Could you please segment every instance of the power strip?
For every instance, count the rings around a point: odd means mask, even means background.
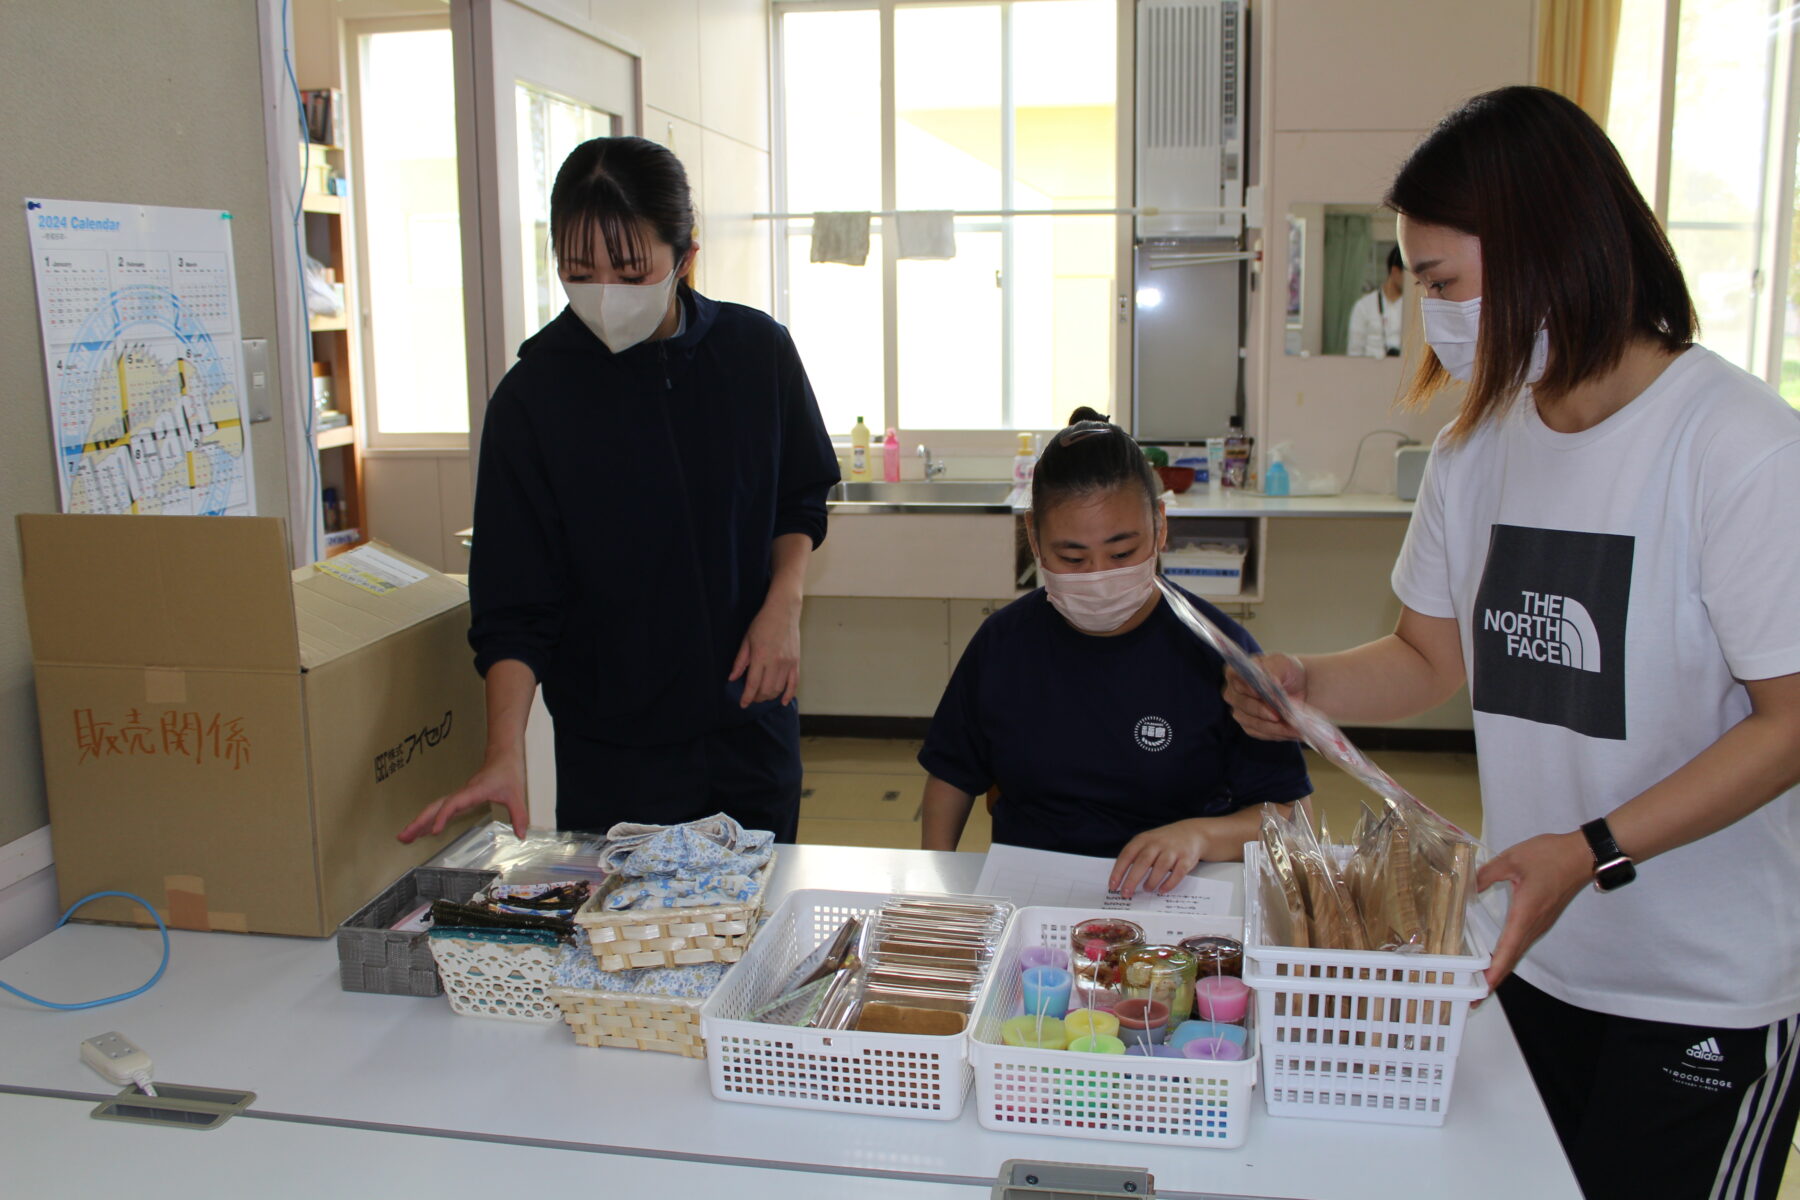
[[[118,1032],[108,1032],[80,1042],[80,1059],[103,1077],[116,1084],[135,1084],[147,1095],[155,1097],[156,1093],[151,1083],[152,1059],[148,1054]]]

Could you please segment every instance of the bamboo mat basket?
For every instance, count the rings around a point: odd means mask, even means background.
[[[746,901],[720,906],[650,909],[611,912],[602,908],[607,897],[625,881],[617,875],[608,879],[573,916],[576,923],[587,932],[596,961],[604,972],[649,967],[686,966],[713,962],[736,963],[741,957],[755,932],[775,859],[773,855],[758,873],[756,893]]]
[[[553,987],[548,990],[578,1044],[596,1048],[612,1047],[671,1053],[691,1058],[705,1058],[705,1050],[700,1021],[701,998],[686,998],[574,988]]]

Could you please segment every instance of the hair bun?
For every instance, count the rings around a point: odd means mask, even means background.
[[[1089,421],[1105,423],[1110,423],[1110,418],[1106,415],[1100,413],[1088,406],[1081,406],[1074,410],[1069,417],[1068,425],[1073,425],[1083,422]]]

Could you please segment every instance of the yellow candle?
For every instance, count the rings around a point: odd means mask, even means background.
[[[1071,1039],[1086,1036],[1112,1037],[1117,1035],[1119,1027],[1118,1017],[1109,1012],[1087,1009],[1074,1009],[1067,1012],[1064,1022]]]
[[[1051,1017],[1040,1018],[1028,1015],[1023,1015],[1006,1020],[1002,1024],[1003,1041],[1008,1045],[1022,1048],[1063,1050],[1067,1045],[1069,1036],[1063,1020]]]

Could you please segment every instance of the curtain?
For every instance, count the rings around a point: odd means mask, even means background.
[[[1346,352],[1348,324],[1352,307],[1362,294],[1362,285],[1371,247],[1370,218],[1365,214],[1329,214],[1325,215],[1321,351],[1327,355],[1341,355]]]
[[[1615,51],[1620,27],[1622,0],[1539,0],[1539,17],[1536,83],[1571,98],[1603,127],[1606,123]]]

